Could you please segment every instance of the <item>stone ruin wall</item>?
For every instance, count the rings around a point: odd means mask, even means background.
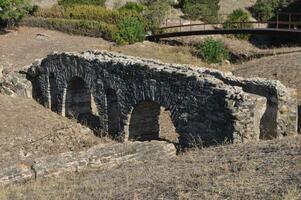
[[[33,97],[49,108],[56,112],[66,115],[69,108],[68,95],[72,94],[70,84],[75,76],[82,79],[91,92],[93,112],[97,117],[98,128],[125,140],[135,133],[131,128],[133,113],[140,102],[154,102],[170,112],[172,122],[177,132],[180,136],[180,142],[186,143],[199,138],[207,144],[220,143],[229,140],[236,142],[246,142],[252,140],[267,139],[297,134],[297,97],[296,90],[287,88],[278,81],[270,81],[263,79],[246,79],[235,77],[230,73],[225,73],[218,71],[184,65],[164,64],[157,61],[138,58],[105,52],[85,52],[83,53],[53,53],[46,58],[35,63],[28,69],[27,76],[31,81],[33,89]],[[79,98],[80,103],[74,100],[78,105],[90,97],[85,94],[85,98]],[[146,130],[154,125],[150,121],[148,125],[144,124]]]

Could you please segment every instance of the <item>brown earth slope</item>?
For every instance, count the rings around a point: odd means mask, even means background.
[[[0,168],[10,165],[19,161],[29,161],[33,158],[61,153],[67,151],[79,151],[90,147],[100,142],[101,139],[93,135],[93,132],[75,122],[61,116],[44,108],[33,100],[17,97],[11,98],[13,97],[5,96],[0,94],[0,140],[2,141],[0,145]]]

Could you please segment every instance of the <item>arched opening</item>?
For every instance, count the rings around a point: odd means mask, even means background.
[[[58,108],[59,107],[58,104],[59,104],[58,97],[58,87],[56,82],[55,77],[53,73],[50,73],[49,78],[49,82],[50,98],[50,107],[53,112],[57,112],[59,111]]]
[[[106,109],[107,107],[108,125],[108,132],[110,135],[114,137],[118,137],[119,132],[120,128],[120,120],[119,113],[120,115],[119,109],[118,100],[117,96],[116,91],[112,89],[108,89],[106,92],[106,98],[107,102]]]
[[[158,103],[151,101],[142,101],[134,107],[130,117],[128,139],[131,140],[145,141],[150,140],[164,140],[172,142],[177,143],[179,135],[178,135],[171,119],[170,112],[162,107]]]
[[[78,119],[76,120],[83,125],[87,126],[94,130],[98,129],[100,124],[99,119],[99,115],[98,117],[94,111],[93,113],[93,107],[95,107],[91,104],[94,102],[90,90],[82,78],[78,77],[73,77],[70,81],[67,88],[65,107],[65,115],[66,117]]]

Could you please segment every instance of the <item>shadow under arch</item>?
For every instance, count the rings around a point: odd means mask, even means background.
[[[121,127],[120,112],[119,104],[117,95],[116,90],[112,89],[113,88],[108,88],[106,91],[106,108],[107,120],[108,124],[107,131],[112,138],[118,139],[120,136]]]
[[[162,140],[174,143],[178,143],[179,135],[176,130],[174,123],[172,122],[171,115],[168,109],[163,108],[160,104],[154,101],[148,100],[144,100],[135,105],[131,113],[129,121],[128,140],[144,141],[155,140]]]
[[[95,131],[100,128],[100,121],[99,117],[96,112],[95,114],[93,111],[93,107],[92,103],[94,102],[93,99],[90,89],[87,85],[83,79],[77,76],[74,76],[69,82],[67,88],[66,94],[65,109],[65,116],[69,118],[73,118],[77,119],[77,121],[83,125],[87,126],[93,130]]]

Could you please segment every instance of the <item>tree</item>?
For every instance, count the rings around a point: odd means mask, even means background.
[[[8,26],[14,26],[24,15],[29,13],[32,7],[30,3],[30,0],[1,0],[0,3],[0,22],[1,24],[5,24]]]

